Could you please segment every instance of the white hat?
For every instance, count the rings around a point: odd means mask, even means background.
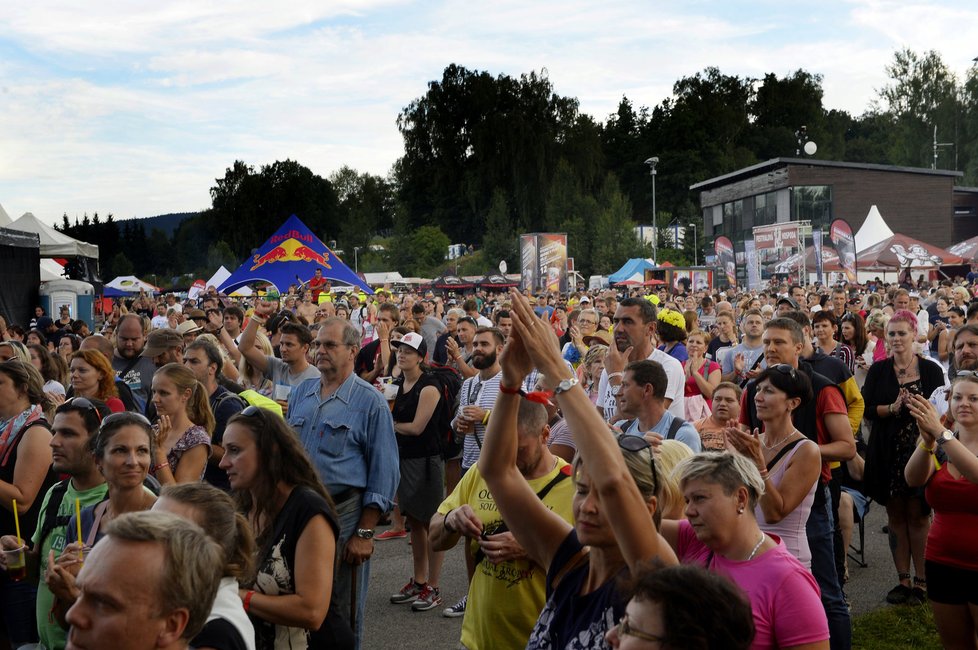
[[[397,348],[403,346],[409,347],[418,352],[421,356],[425,356],[427,352],[427,346],[422,336],[414,332],[410,332],[405,334],[399,341],[391,341],[390,346]]]

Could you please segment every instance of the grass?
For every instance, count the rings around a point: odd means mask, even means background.
[[[866,650],[911,649],[940,650],[941,646],[930,606],[888,606],[856,618],[853,623],[853,648]]]

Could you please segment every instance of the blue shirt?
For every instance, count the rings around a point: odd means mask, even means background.
[[[639,425],[639,420],[636,418],[628,429],[623,431],[626,435],[632,435],[641,436],[645,433],[650,432],[656,433],[667,439],[670,427],[676,416],[666,410],[659,422],[646,432],[641,431]],[[698,453],[702,451],[702,447],[700,435],[692,425],[688,422],[684,422],[680,427],[677,432],[674,439],[685,444],[692,449],[694,453]],[[628,420],[624,420],[617,423],[619,427]]]
[[[319,378],[305,380],[294,388],[287,421],[295,430],[329,492],[336,495],[350,488],[363,489],[361,507],[373,506],[384,512],[391,511],[399,479],[399,457],[390,409],[379,390],[352,373],[327,399],[320,398],[321,383]]]

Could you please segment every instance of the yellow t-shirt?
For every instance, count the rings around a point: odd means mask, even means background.
[[[545,602],[546,570],[526,560],[507,561],[496,565],[484,557],[476,568],[468,593],[468,601],[462,627],[461,642],[468,650],[478,650],[490,648],[524,648]],[[503,521],[476,464],[467,471],[455,489],[439,507],[438,513],[443,515],[463,504],[469,504],[489,534]],[[543,500],[545,505],[573,526],[572,504],[574,491],[572,479],[568,477],[555,485]],[[542,477],[528,481],[532,490],[538,494],[568,463],[558,457],[555,469]],[[480,549],[476,541],[465,539],[474,555]]]

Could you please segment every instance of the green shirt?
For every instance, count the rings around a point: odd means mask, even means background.
[[[53,550],[56,558],[65,548],[66,526],[55,526],[43,541],[38,539],[41,533],[49,501],[55,485],[45,494],[41,507],[36,530],[32,538],[34,548],[40,548],[40,574],[36,602],[36,615],[40,641],[48,650],[63,650],[66,645],[66,633],[52,617],[51,610],[54,600],[53,595],[46,585],[43,578],[48,562],[49,552]],[[65,522],[75,511],[75,499],[79,499],[81,507],[98,503],[106,498],[108,486],[104,483],[90,489],[80,492],[75,489],[73,483],[69,480],[68,486],[57,512],[57,517],[64,517]]]

